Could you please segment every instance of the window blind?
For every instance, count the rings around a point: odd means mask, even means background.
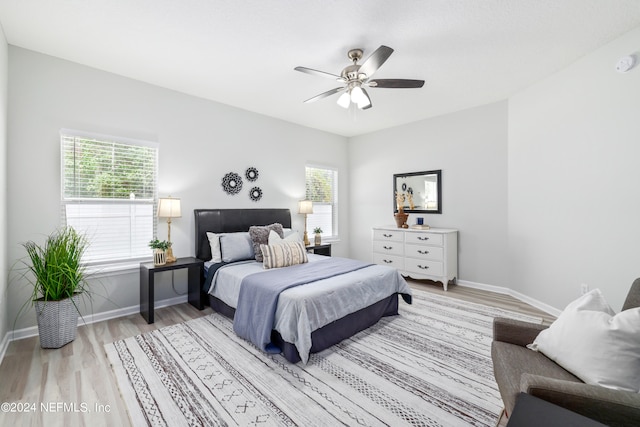
[[[307,226],[309,233],[313,233],[313,228],[320,227],[323,231],[322,235],[325,237],[338,238],[338,174],[337,170],[331,168],[316,166],[305,166],[306,199],[313,201],[313,214],[307,215]]]
[[[158,148],[156,143],[99,135],[93,135],[77,131],[61,130],[62,187],[62,211],[63,225],[69,225],[87,236],[89,244],[83,260],[88,263],[105,263],[144,258],[151,254],[147,243],[153,239],[156,230],[155,209],[157,202],[157,168]]]

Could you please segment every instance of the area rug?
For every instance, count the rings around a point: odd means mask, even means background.
[[[493,376],[490,349],[493,317],[507,317],[540,323],[541,319],[482,305],[414,290],[413,306],[400,301],[400,315],[383,319],[370,328],[322,352],[312,355],[307,365],[290,363],[281,356],[265,354],[249,343],[235,336],[230,320],[216,313],[109,344],[105,347],[133,425],[168,426],[190,425],[225,426],[496,426],[502,410],[502,403]]]

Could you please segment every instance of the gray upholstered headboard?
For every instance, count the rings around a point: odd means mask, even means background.
[[[291,228],[291,214],[289,209],[194,209],[195,221],[195,252],[197,258],[207,261],[211,259],[211,251],[209,241],[206,234],[208,232],[220,233],[231,232],[248,231],[250,226],[255,225],[267,225],[278,222],[285,228]]]

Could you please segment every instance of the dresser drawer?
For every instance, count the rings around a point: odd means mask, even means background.
[[[443,276],[443,263],[438,261],[427,260],[423,260],[410,258],[405,258],[405,270],[410,273],[415,273],[427,275],[438,276]]]
[[[395,255],[402,256],[404,252],[404,246],[402,242],[388,241],[377,241],[377,240],[373,242],[373,250],[375,253],[379,253],[387,255]]]
[[[378,230],[374,230],[373,237],[374,240],[387,241],[403,242],[404,239],[402,231]]]
[[[441,234],[425,232],[407,232],[405,238],[406,243],[421,244],[441,246],[443,245],[443,235]]]
[[[399,270],[404,270],[404,258],[401,256],[384,254],[378,253],[373,253],[373,262],[376,264],[389,266],[395,268]]]
[[[434,246],[411,244],[406,244],[405,247],[404,256],[413,258],[440,261],[444,261],[444,248],[439,246]]]

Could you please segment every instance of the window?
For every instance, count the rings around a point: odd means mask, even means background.
[[[155,234],[156,224],[154,215],[157,197],[156,186],[158,148],[156,143],[130,140],[120,138],[87,134],[77,131],[61,130],[62,190],[62,224],[73,227],[88,237],[89,244],[83,260],[88,263],[106,263],[147,258],[151,255],[148,244]]]
[[[313,214],[308,215],[307,220],[308,231],[312,233],[314,228],[318,227],[322,228],[324,237],[334,238],[338,238],[338,174],[337,170],[324,167],[306,166],[306,199],[313,201]]]

